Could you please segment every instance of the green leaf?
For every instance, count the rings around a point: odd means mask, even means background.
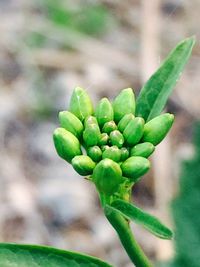
[[[89,256],[72,252],[57,249],[50,247],[31,245],[23,245],[4,243],[0,243],[0,266],[5,267],[112,267],[112,266],[96,258]]]
[[[164,225],[155,217],[143,211],[137,207],[132,204],[129,203],[122,200],[115,200],[111,205],[112,207],[122,213],[126,218],[131,220],[136,223],[141,225],[151,232],[153,234],[163,239],[170,239],[174,236],[173,235],[172,231]]]
[[[167,100],[180,76],[183,69],[188,60],[195,42],[195,37],[190,38],[186,39],[178,44],[171,52],[163,63],[160,67],[150,78],[145,84],[142,89],[137,99],[136,106],[136,116],[141,116],[147,121],[148,121],[160,114],[166,104]]]

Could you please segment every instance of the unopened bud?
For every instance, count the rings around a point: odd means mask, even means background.
[[[132,156],[139,156],[147,158],[154,152],[155,148],[153,144],[149,142],[146,142],[138,144],[131,149],[130,154]]]
[[[94,147],[89,147],[87,151],[88,156],[93,160],[93,161],[98,162],[102,159],[102,150],[98,147],[100,146],[92,146]]]
[[[131,113],[128,114],[124,115],[120,121],[119,121],[118,125],[118,129],[122,134],[123,132],[130,121],[136,117]]]
[[[83,129],[83,125],[81,121],[72,113],[68,111],[61,111],[63,112],[59,112],[59,119],[61,127],[67,130],[76,136],[76,137],[80,138],[81,134],[82,136]]]
[[[150,162],[145,158],[137,156],[133,156],[129,158],[123,163],[121,165],[122,172],[124,177],[126,177],[130,178],[133,182],[137,182],[142,175],[143,175],[149,170],[150,166]]]
[[[122,162],[126,160],[129,156],[129,150],[125,147],[123,147],[120,149],[121,153],[121,157],[120,161]]]
[[[70,163],[71,163],[71,161],[75,156],[80,155],[82,154],[79,141],[72,133],[68,131],[63,128],[58,128],[54,131],[53,138],[55,147],[59,156],[64,159]]]
[[[107,98],[102,98],[99,102],[97,106],[95,111],[95,115],[98,121],[100,127],[102,128],[105,123],[113,120],[114,115],[113,114],[113,109],[111,104]]]
[[[98,144],[100,146],[106,145],[108,143],[109,137],[107,133],[102,133]]]
[[[119,162],[121,157],[121,153],[120,149],[116,146],[110,146],[112,147],[107,147],[109,148],[105,149],[102,155],[103,160],[104,159],[107,158],[111,159],[116,162]]]
[[[144,132],[142,140],[144,142],[149,142],[155,145],[159,144],[164,138],[167,134],[172,126],[172,125],[174,121],[174,115],[169,113],[166,113],[156,117],[148,122],[144,125]]]
[[[89,96],[84,89],[80,88],[81,87],[76,87],[73,92],[70,102],[70,106],[69,110],[74,114],[82,121],[88,116],[93,114],[93,107],[92,102]]]
[[[132,119],[128,124],[125,129],[123,133],[126,143],[130,146],[132,146],[138,143],[139,142],[143,135],[144,122],[143,118],[137,117],[133,119]]]
[[[91,175],[93,172],[93,168],[94,170],[96,163],[95,165],[95,161],[94,163],[91,158],[85,155],[80,155],[82,156],[75,156],[72,160],[72,165],[75,170],[81,175],[84,176]]]
[[[123,179],[122,176],[122,172],[119,165],[117,163],[110,159],[103,159],[97,164],[93,172],[92,178],[96,185],[96,186],[100,193],[103,193],[107,195],[111,195],[118,191],[119,186]]]
[[[114,121],[110,121],[106,123],[105,123],[102,129],[102,132],[105,133],[109,134],[113,131],[117,129],[117,126]]]
[[[130,88],[126,88],[128,89],[123,89],[120,93],[114,100],[113,105],[114,115],[114,119],[117,123],[121,120],[123,116],[130,113],[134,114],[135,112],[135,97],[132,89]]]
[[[115,144],[118,148],[121,148],[123,146],[124,142],[124,138],[123,135],[117,130],[115,130],[110,133],[110,139],[111,143],[114,147]]]

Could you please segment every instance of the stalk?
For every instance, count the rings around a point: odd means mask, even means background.
[[[136,267],[153,267],[153,265],[151,264],[146,256],[136,241],[133,235],[128,222],[124,217],[114,210],[112,210],[106,211],[106,207],[104,211],[108,220],[116,231],[119,237],[121,242],[129,257]]]

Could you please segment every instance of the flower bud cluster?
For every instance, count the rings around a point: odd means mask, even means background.
[[[90,175],[98,190],[108,195],[114,194],[118,189],[120,184],[127,178],[134,183],[150,169],[150,163],[147,158],[153,153],[155,146],[161,142],[171,128],[174,120],[174,115],[167,113],[163,114],[145,123],[144,119],[140,117],[135,117],[135,98],[133,90],[130,88],[122,90],[112,103],[106,98],[101,99],[95,110],[92,104],[91,100],[84,89],[76,87],[71,98],[69,111],[63,111],[59,113],[59,119],[61,127],[56,129],[54,133],[54,142],[58,155],[70,163],[71,163],[74,169],[81,175],[86,176]]]

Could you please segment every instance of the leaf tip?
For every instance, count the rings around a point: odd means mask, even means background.
[[[183,45],[185,45],[186,44],[190,46],[191,48],[192,49],[196,42],[196,36],[194,35],[192,36],[187,38],[183,40],[178,44]]]
[[[197,42],[196,41],[196,35],[192,35],[192,36],[186,39],[187,41],[187,39],[191,41],[193,43]]]

